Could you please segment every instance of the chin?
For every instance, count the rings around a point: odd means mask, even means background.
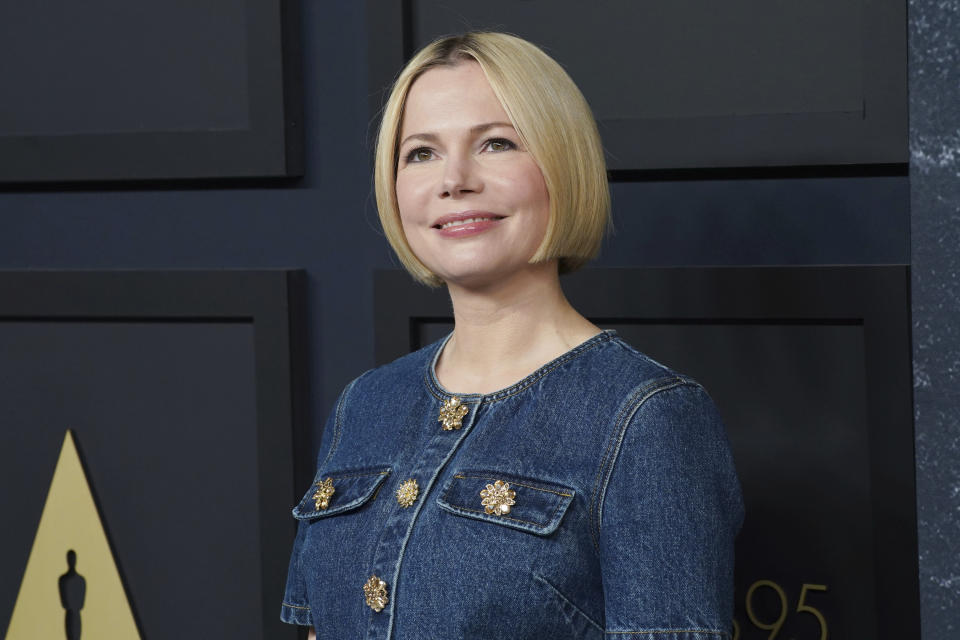
[[[533,269],[534,265],[525,262],[521,264],[503,265],[497,268],[486,265],[482,268],[447,270],[435,271],[447,285],[452,285],[470,289],[484,289],[503,284],[526,273],[533,273],[540,270]]]

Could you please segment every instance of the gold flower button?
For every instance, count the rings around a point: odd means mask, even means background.
[[[330,499],[335,491],[333,484],[332,479],[328,477],[322,482],[316,483],[317,489],[312,496],[315,503],[315,510],[322,510],[328,508]]]
[[[487,484],[485,489],[480,491],[480,495],[482,499],[481,503],[484,507],[487,514],[496,515],[505,515],[509,513],[512,505],[515,505],[515,491],[510,489],[510,484],[497,479],[494,484]]]
[[[415,479],[411,478],[403,482],[396,491],[396,500],[402,507],[406,508],[412,506],[418,496],[419,492],[418,484]]]
[[[386,587],[387,583],[373,574],[364,585],[363,588],[367,605],[375,611],[380,612],[385,607],[388,602]]]
[[[466,405],[462,404],[459,398],[455,396],[444,402],[439,414],[438,421],[442,423],[443,430],[456,430],[461,428],[462,424],[462,418],[468,413],[468,409]]]

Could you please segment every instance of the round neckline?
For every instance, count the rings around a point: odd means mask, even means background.
[[[433,354],[428,361],[425,377],[428,388],[433,395],[443,401],[454,397],[465,403],[480,403],[486,401],[496,401],[517,394],[554,369],[584,352],[603,343],[616,339],[616,330],[602,330],[602,331],[544,364],[520,380],[508,386],[486,394],[480,393],[459,394],[447,390],[439,381],[436,374],[435,367],[444,348],[452,336],[452,332],[439,342]]]

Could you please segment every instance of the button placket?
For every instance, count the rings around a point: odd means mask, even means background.
[[[433,434],[417,459],[409,480],[417,484],[417,496],[408,508],[403,507],[394,509],[385,522],[374,555],[374,560],[370,568],[370,574],[385,582],[386,598],[385,606],[379,611],[371,611],[368,621],[367,640],[388,640],[392,635],[395,609],[397,605],[397,591],[404,550],[417,518],[427,502],[423,497],[428,494],[442,471],[469,433],[475,421],[479,403],[458,403],[466,412],[461,415],[462,423],[454,430],[437,430],[435,420],[427,427]]]

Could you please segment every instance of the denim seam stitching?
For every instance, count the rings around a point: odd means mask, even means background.
[[[630,425],[637,413],[641,410],[648,400],[656,395],[681,387],[699,388],[699,384],[691,380],[678,377],[674,384],[666,385],[653,391],[643,398],[625,420],[620,437],[617,442],[616,448],[612,455],[600,495],[596,506],[597,510],[596,520],[598,535],[602,526],[603,508],[607,490],[620,454],[622,444]]]
[[[660,630],[636,631],[606,631],[603,633],[611,635],[615,634],[652,635],[666,634],[687,633],[694,633],[718,636],[722,638],[729,637],[729,633],[725,632],[705,629],[664,629]]]
[[[318,466],[318,468],[323,467],[330,460],[337,448],[342,434],[342,426],[343,410],[347,397],[350,393],[359,379],[363,377],[362,375],[353,380],[346,388],[340,397],[336,409],[336,418],[334,424],[335,429],[333,441],[331,447],[323,461]]]
[[[330,474],[328,477],[332,479],[342,479],[363,477],[374,476],[378,476],[389,475],[390,471],[386,469],[385,471],[381,471],[365,473],[361,473],[346,475],[342,475]],[[313,486],[317,485],[322,484],[322,482],[315,482]]]
[[[517,482],[510,482],[511,485],[519,486],[543,492],[547,492],[564,497],[573,497],[573,494],[563,493]],[[496,480],[500,478],[493,478],[486,476],[478,476],[472,475],[468,476],[460,474],[456,474],[452,477],[459,479],[471,479],[492,480]]]
[[[445,395],[459,396],[464,404],[480,404],[484,402],[491,404],[508,399],[520,393],[560,366],[596,347],[611,341],[613,337],[612,333],[604,332],[560,356],[510,387],[487,396],[483,394],[439,394],[435,391],[432,379],[432,360],[425,373],[428,390],[437,400],[445,401]],[[469,398],[469,396],[480,396],[476,398]]]
[[[474,513],[482,515],[491,515],[483,511],[455,505],[448,500],[448,497],[453,488],[452,482],[446,488],[444,492],[438,499],[441,505],[455,513],[461,512],[465,515],[469,513]],[[498,516],[499,519],[508,520],[522,524],[542,528],[548,527],[552,520],[550,520],[543,524],[534,521],[530,521],[506,516]],[[482,520],[492,522],[497,522],[492,519],[483,518]]]
[[[295,609],[306,610],[308,611],[312,609],[308,606],[300,606],[291,604],[286,602],[282,602],[282,606]]]
[[[612,437],[601,459],[587,511],[594,525],[590,527],[591,538],[596,551],[599,552],[600,519],[602,510],[599,505],[598,499],[605,494],[610,475],[612,469],[619,454],[619,448],[625,435],[630,419],[648,399],[657,393],[686,384],[691,383],[687,380],[678,376],[673,377],[656,379],[643,386],[633,393],[631,401],[625,403],[617,415],[614,422],[616,428],[614,432],[618,436]],[[600,482],[605,474],[607,479]]]
[[[602,526],[603,504],[605,500],[606,492],[621,450],[622,444],[626,436],[626,432],[635,416],[651,397],[666,391],[683,386],[697,386],[690,380],[675,376],[671,382],[652,390],[639,400],[634,408],[626,415],[622,416],[624,419],[616,445],[609,460],[609,465],[596,502],[594,506],[596,510],[595,516],[598,542]]]
[[[387,623],[387,640],[393,637],[394,626],[395,622],[396,590],[406,551],[413,529],[427,504],[427,500],[420,500],[415,506],[409,524],[400,544],[399,553],[396,560],[391,587],[391,594],[389,608],[389,619]],[[424,493],[426,496],[438,480],[443,470],[456,454],[463,443],[474,427],[475,419],[475,414],[470,417],[452,447],[447,453],[438,467],[434,470],[433,475],[424,483]],[[376,551],[374,551],[374,559],[376,559]],[[378,546],[382,540],[382,534]]]
[[[560,598],[572,607],[586,619],[586,620],[600,631],[604,633],[604,627],[595,621],[579,607],[568,598],[558,589],[541,575],[534,573],[533,575],[534,579],[539,581],[546,585],[550,589]]]
[[[588,506],[588,511],[589,519],[593,522],[595,514],[594,510],[597,494],[600,488],[601,480],[609,456],[618,439],[611,437],[601,459],[596,478],[594,482],[594,488]],[[664,384],[666,379],[661,378],[649,382],[639,389],[634,392],[633,397],[642,396],[650,390],[654,388],[659,384]],[[629,408],[633,406],[635,401],[631,400],[625,403],[618,413],[614,421],[615,427],[619,428],[622,417],[628,412]],[[598,538],[599,530],[599,522],[590,527],[591,538],[595,548],[599,553],[599,542]]]
[[[541,523],[534,521],[520,519],[507,516],[497,516],[497,519],[489,518],[491,519],[484,518],[483,521],[493,522],[497,522],[497,520],[508,520],[522,524],[534,526],[539,528],[543,528],[549,525],[552,521],[551,519],[545,523]],[[445,502],[447,507],[455,511],[474,513],[484,515],[492,515],[482,511],[465,507],[453,505],[446,501]]]
[[[547,528],[557,520],[557,515],[565,504],[569,504],[569,501],[558,501],[551,518],[542,524],[536,522],[505,516],[498,516],[498,518],[532,525],[541,528]],[[460,510],[464,512],[470,512],[485,515],[492,515],[483,511],[455,505],[449,502],[448,497],[453,488],[453,484],[449,483],[444,492],[438,499],[450,509],[455,511]],[[574,494],[564,494],[519,483],[514,483],[518,486],[524,486],[535,490],[552,493],[560,496],[572,498]],[[485,480],[490,480],[485,476],[468,476],[474,478]],[[461,474],[454,474],[453,478],[464,478],[468,477]]]
[[[563,356],[547,368],[542,369],[536,377],[521,382],[522,386],[509,393],[496,394],[487,400],[491,404],[508,399],[524,391],[545,376],[564,364],[590,350],[604,343],[606,341],[597,341],[580,349],[576,349]]]
[[[333,509],[321,511],[314,510],[312,511],[306,508],[310,500],[309,494],[294,508],[292,513],[297,520],[314,520],[318,518],[335,515],[352,510],[374,499],[382,486],[382,481],[378,481],[378,483],[373,490],[367,489],[365,493],[349,502],[341,505],[336,505]],[[366,477],[372,476],[383,477],[390,475],[391,470],[387,470],[380,472],[374,472],[366,474],[359,474],[347,476],[330,476],[339,479],[345,478]],[[297,513],[302,507],[308,512],[299,517]],[[316,486],[322,483],[315,483],[310,486]]]

